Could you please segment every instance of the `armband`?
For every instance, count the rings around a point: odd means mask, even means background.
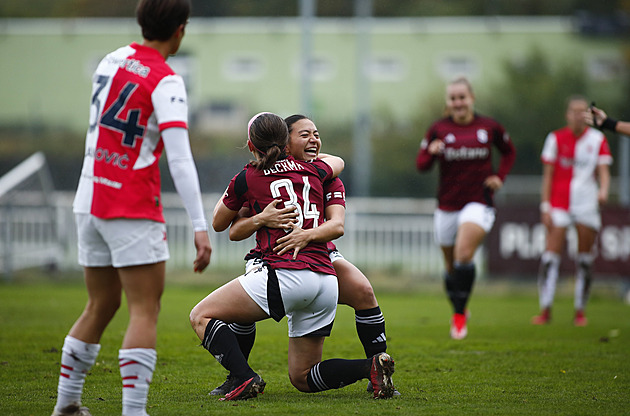
[[[550,205],[549,201],[544,201],[540,203],[540,212],[543,213],[549,213],[551,209],[551,205]]]
[[[615,132],[618,121],[609,117],[607,117],[602,123],[600,127],[603,130],[607,129],[608,130]]]

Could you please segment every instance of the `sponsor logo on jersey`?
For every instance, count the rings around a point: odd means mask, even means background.
[[[447,147],[444,152],[444,158],[446,161],[469,160],[480,159],[484,159],[488,157],[490,152],[488,148],[484,147],[467,147],[463,146],[458,148]]]
[[[558,160],[558,164],[563,168],[571,168],[574,164],[574,159],[569,157],[564,156],[560,156]]]
[[[94,183],[100,184],[113,188],[117,189],[121,189],[122,187],[122,183],[115,181],[111,180],[107,178],[96,176],[91,177],[91,178]],[[89,176],[84,176],[89,178]]]
[[[93,157],[96,161],[100,162],[104,162],[124,170],[128,169],[128,164],[130,160],[129,156],[126,154],[120,154],[116,152],[110,152],[108,149],[98,148],[95,150],[92,148],[88,148],[87,151],[86,156]]]

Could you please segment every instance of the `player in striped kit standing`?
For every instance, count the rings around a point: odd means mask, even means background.
[[[532,324],[541,325],[550,322],[552,308],[566,234],[568,227],[574,225],[577,232],[578,242],[574,303],[574,325],[583,326],[587,324],[585,309],[589,295],[594,257],[593,251],[598,231],[601,227],[600,205],[607,202],[610,183],[610,172],[609,167],[612,162],[612,156],[605,136],[599,131],[588,126],[586,121],[589,108],[587,100],[581,96],[573,96],[568,99],[566,114],[567,126],[552,132],[546,138],[541,157],[543,164],[543,176],[541,192],[541,220],[547,229],[546,248],[541,258],[538,284],[539,288],[539,296],[540,314],[532,318]]]
[[[137,20],[142,29],[143,44],[133,43],[108,54],[99,64],[93,77],[93,86],[85,154],[74,207],[78,236],[79,264],[83,266],[88,296],[87,305],[65,339],[62,351],[57,401],[52,416],[85,416],[91,413],[81,402],[85,379],[99,352],[101,336],[119,308],[124,291],[128,305],[129,322],[118,357],[122,383],[122,415],[127,416],[145,416],[148,391],[156,363],[157,322],[165,279],[165,263],[169,255],[162,209],[158,160],[165,149],[172,178],[192,222],[197,253],[193,266],[195,272],[202,272],[209,265],[211,250],[197,173],[188,138],[186,92],[182,78],[174,73],[166,62],[168,56],[176,53],[182,40],[190,12],[190,0],[140,0],[137,7]]]
[[[509,136],[502,125],[490,118],[474,113],[475,98],[470,84],[466,78],[458,78],[446,86],[446,100],[447,117],[438,120],[430,127],[422,141],[416,160],[416,166],[419,171],[428,171],[435,161],[439,163],[438,207],[434,214],[435,238],[443,253],[445,264],[445,287],[454,311],[451,321],[450,336],[459,341],[467,336],[467,304],[471,295],[476,273],[474,254],[495,222],[495,211],[492,194],[501,188],[515,160],[515,149]],[[501,159],[497,172],[492,165],[492,147],[500,151]]]

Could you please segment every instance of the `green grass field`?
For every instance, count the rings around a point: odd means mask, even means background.
[[[209,284],[169,281],[163,300],[158,339],[158,362],[149,396],[149,412],[152,416],[169,415],[338,415],[621,415],[630,413],[630,307],[608,291],[595,286],[588,312],[589,326],[580,329],[572,326],[572,300],[569,281],[562,286],[556,303],[553,323],[544,327],[533,327],[528,321],[538,308],[534,285],[500,285],[480,282],[469,306],[472,312],[468,339],[453,342],[448,336],[449,307],[440,287],[433,283],[415,285],[414,290],[396,291],[376,290],[387,324],[389,352],[396,361],[394,380],[403,396],[389,400],[376,401],[365,391],[366,380],[336,391],[313,394],[300,393],[290,385],[286,368],[287,337],[285,320],[279,324],[269,321],[259,323],[257,342],[250,360],[252,366],[267,382],[265,393],[254,400],[226,404],[207,394],[212,388],[223,382],[226,372],[199,343],[187,320],[189,310],[218,283],[206,274]],[[66,333],[83,308],[86,296],[81,279],[23,279],[18,276],[11,282],[0,283],[0,415],[49,415],[55,403],[61,345]],[[121,385],[116,355],[126,326],[126,310],[122,308],[102,338],[102,350],[86,381],[83,402],[96,415],[120,415]],[[363,358],[363,352],[355,332],[353,310],[340,305],[332,336],[326,341],[324,358]]]

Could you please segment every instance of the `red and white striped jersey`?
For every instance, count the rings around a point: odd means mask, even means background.
[[[598,189],[595,172],[598,165],[612,164],[612,157],[608,143],[604,134],[595,129],[589,127],[577,138],[570,128],[565,127],[547,134],[541,157],[543,163],[553,165],[553,170],[550,197],[550,205],[555,208],[559,208],[571,211],[578,210],[596,210],[598,205],[597,193]]]
[[[90,123],[86,137],[86,147],[81,175],[74,203],[74,213],[90,213],[100,218],[139,218],[164,222],[162,211],[160,175],[158,162],[164,147],[161,137],[161,131],[172,127],[187,128],[188,109],[186,92],[182,78],[176,75],[157,50],[133,42],[109,54],[100,62],[94,74],[90,111]]]

